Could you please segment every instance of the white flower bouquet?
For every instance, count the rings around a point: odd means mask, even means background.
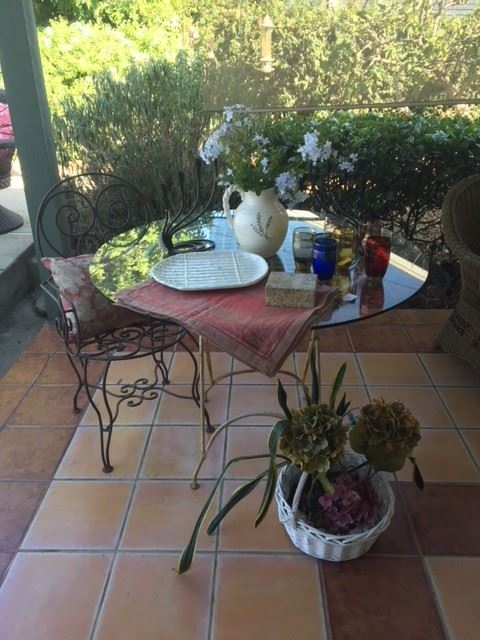
[[[291,207],[303,201],[308,197],[310,176],[313,174],[334,172],[339,179],[354,171],[357,155],[352,153],[344,157],[334,148],[330,140],[321,140],[320,121],[300,115],[261,115],[250,112],[246,107],[236,105],[224,109],[222,122],[210,135],[200,150],[200,156],[207,165],[218,160],[220,169],[219,184],[226,186],[235,185],[245,191],[253,191],[258,194],[264,189],[275,188],[279,197]]]

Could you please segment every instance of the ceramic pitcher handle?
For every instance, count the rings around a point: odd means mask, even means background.
[[[237,186],[231,185],[224,192],[222,200],[224,213],[227,220],[231,228],[233,229],[233,217],[231,214],[230,205],[229,201],[231,196],[234,192],[238,192],[243,202],[244,196],[244,191]]]

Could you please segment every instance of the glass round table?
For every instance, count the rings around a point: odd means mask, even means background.
[[[412,243],[404,240],[398,235],[392,235],[389,265],[383,279],[367,278],[362,260],[354,256],[348,268],[337,270],[330,283],[338,288],[343,295],[342,302],[314,325],[309,325],[312,330],[308,352],[320,357],[319,340],[322,328],[356,321],[379,314],[400,305],[418,292],[425,282],[428,274],[427,259]],[[115,301],[122,291],[149,282],[151,269],[168,255],[160,242],[162,222],[154,222],[147,226],[135,229],[114,238],[100,247],[93,257],[90,267],[90,275],[95,286],[108,298]],[[198,488],[198,475],[216,438],[233,423],[241,419],[260,415],[248,413],[230,419],[214,428],[209,423],[205,404],[209,390],[223,378],[256,370],[250,362],[248,369],[241,369],[215,377],[212,370],[209,350],[202,335],[199,331],[199,386],[200,457],[192,477],[192,488]],[[215,250],[235,250],[237,245],[232,232],[225,218],[212,216],[204,224],[196,225],[176,238],[177,242],[186,243],[196,240],[196,247],[201,239],[215,242]],[[306,225],[322,232],[325,222],[305,211],[306,216],[290,218],[287,236],[277,255],[268,260],[270,270],[294,272],[295,266],[292,250],[292,236],[295,228]],[[306,366],[302,376],[289,372],[281,372],[294,377],[304,387],[307,371]],[[275,413],[262,413],[261,415],[277,418],[282,417]],[[210,385],[206,384],[205,368],[209,371]],[[275,313],[275,317],[282,312],[277,306]],[[160,302],[165,306],[164,291]]]

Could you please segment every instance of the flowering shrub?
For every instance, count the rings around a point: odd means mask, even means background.
[[[220,184],[226,186],[234,184],[245,191],[254,191],[258,194],[264,189],[275,188],[279,196],[292,206],[306,200],[309,189],[307,176],[313,173],[336,174],[339,181],[348,173],[353,172],[358,156],[355,152],[343,157],[334,147],[329,139],[322,140],[318,131],[318,121],[294,115],[286,117],[266,116],[256,116],[240,105],[225,108],[222,122],[208,137],[200,151],[200,156],[207,165],[219,160],[221,171],[219,175]]]

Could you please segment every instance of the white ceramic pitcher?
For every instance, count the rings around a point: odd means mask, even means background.
[[[274,256],[284,241],[288,227],[288,215],[285,208],[277,198],[274,188],[265,189],[258,195],[252,191],[244,191],[236,186],[229,186],[223,196],[223,208],[227,219],[242,250],[257,254],[265,258]],[[230,197],[233,192],[238,192],[242,201],[235,211],[234,215],[232,215],[229,202]]]

